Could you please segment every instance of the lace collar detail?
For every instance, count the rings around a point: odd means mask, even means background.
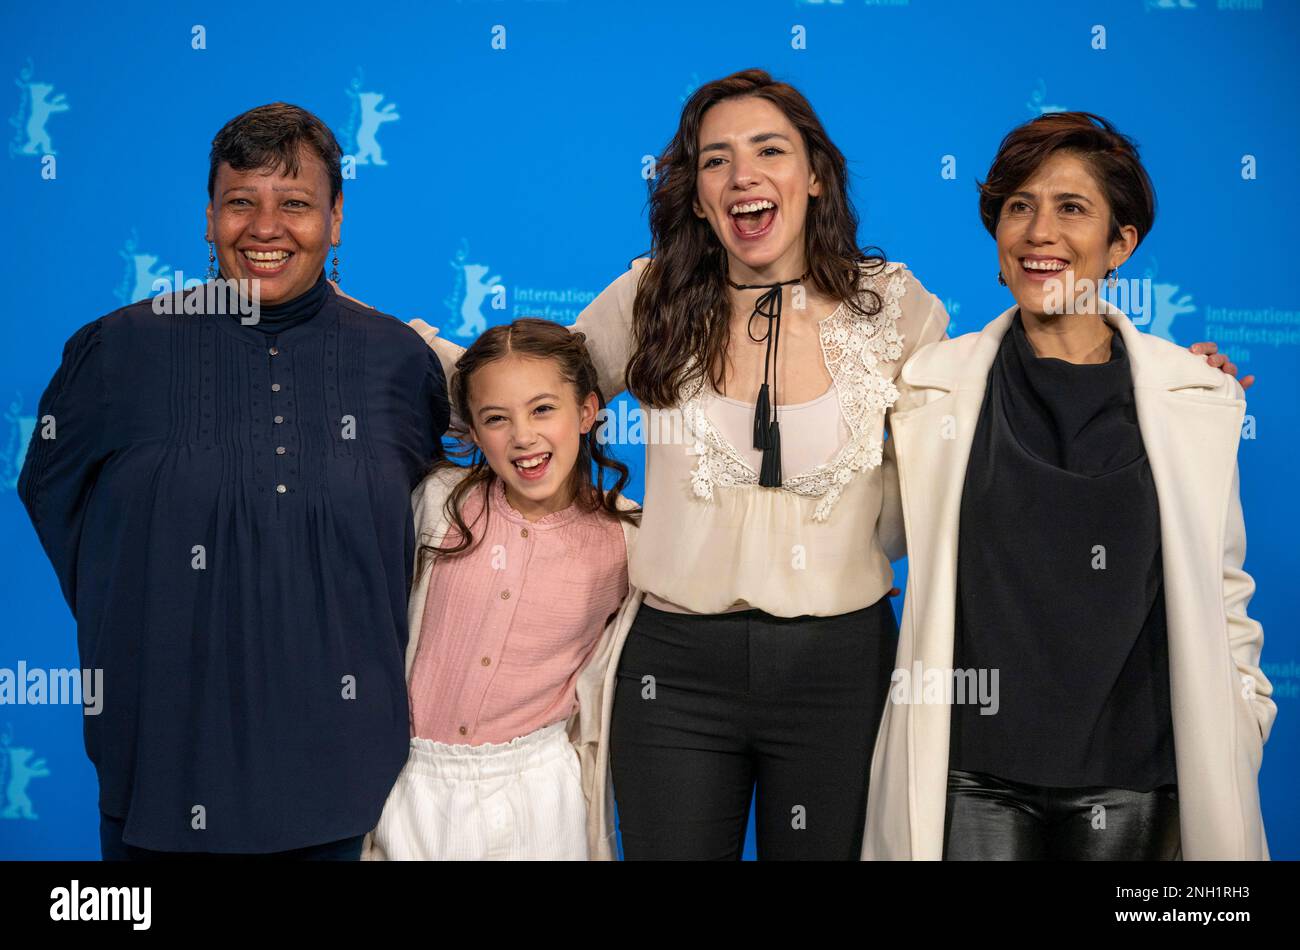
[[[902,264],[891,262],[869,279],[871,287],[881,296],[881,311],[869,318],[853,312],[843,303],[818,325],[823,359],[832,379],[851,436],[832,459],[812,469],[784,479],[779,489],[820,499],[813,514],[814,521],[825,522],[842,491],[856,472],[878,467],[882,460],[882,439],[873,435],[872,418],[892,406],[900,394],[892,381],[879,373],[878,364],[901,358],[903,339],[897,328],[906,285]],[[688,438],[693,439],[692,453],[700,458],[691,476],[694,495],[712,501],[714,486],[759,485],[759,475],[721,435],[704,412],[704,380],[701,375],[683,394],[682,412]]]

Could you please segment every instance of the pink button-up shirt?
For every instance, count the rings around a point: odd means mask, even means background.
[[[612,614],[618,610],[628,590],[626,546],[622,524],[601,512],[585,513],[575,505],[530,522],[508,504],[501,480],[493,482],[488,522],[476,521],[484,491],[479,486],[465,501],[463,517],[475,535],[476,545],[468,555],[436,559],[432,566],[421,631],[409,682],[412,735],[450,744],[503,743],[570,716],[576,707],[575,683]]]

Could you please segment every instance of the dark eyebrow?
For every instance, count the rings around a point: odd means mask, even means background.
[[[285,193],[292,192],[296,192],[314,196],[313,190],[307,187],[297,186],[272,186],[272,191]],[[229,187],[223,191],[223,197],[228,194],[241,191],[254,192],[258,189],[248,185]]]
[[[1071,200],[1092,203],[1092,199],[1084,195],[1076,193],[1065,192],[1054,195],[1054,200],[1061,201]],[[1022,191],[1018,191],[1007,197],[1022,197],[1032,199],[1036,197],[1028,192]]]
[[[553,394],[548,393],[544,393],[536,396],[529,400],[528,405],[544,399],[549,399],[558,401],[559,397]],[[504,411],[506,407],[488,405],[480,408],[479,413],[490,410],[495,410]]]
[[[756,134],[749,139],[749,144],[760,144],[769,140],[778,138],[790,143],[790,139],[785,135],[775,131]],[[725,143],[720,142],[716,142],[703,146],[700,150],[701,154],[710,151],[722,151],[729,150],[730,146]]]

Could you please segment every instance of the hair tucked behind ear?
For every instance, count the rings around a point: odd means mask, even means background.
[[[469,396],[471,379],[481,367],[511,356],[552,360],[563,379],[573,386],[579,404],[594,392],[602,413],[607,403],[597,384],[597,373],[585,343],[585,335],[548,320],[520,318],[508,325],[491,327],[477,338],[457,362],[450,388],[454,414],[466,426],[473,425]],[[490,506],[484,503],[472,526],[466,523],[462,514],[465,500],[480,485],[486,499],[498,478],[479,448],[470,440],[467,429],[448,430],[458,444],[433,466],[433,472],[458,467],[466,471],[446,500],[445,513],[458,538],[445,547],[421,546],[420,569],[434,558],[458,556],[472,549],[476,543],[473,529],[481,521],[486,529]],[[599,415],[596,425],[580,436],[579,451],[569,481],[575,503],[585,512],[604,511],[608,516],[634,524],[639,523],[640,509],[620,509],[619,498],[630,479],[627,467],[606,452],[597,435],[601,428]],[[615,473],[613,488],[601,491],[609,472]],[[469,466],[458,466],[450,458],[469,458]],[[593,464],[599,473],[599,483],[593,479]]]

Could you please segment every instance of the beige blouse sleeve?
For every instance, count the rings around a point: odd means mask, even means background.
[[[626,389],[625,371],[632,352],[634,340],[632,330],[633,306],[640,278],[650,259],[642,257],[633,261],[632,266],[609,285],[580,313],[570,330],[584,333],[588,350],[598,374],[598,382],[605,399],[608,403]]]
[[[901,315],[897,324],[903,339],[903,354],[895,364],[895,379],[897,383],[903,365],[922,347],[947,337],[949,317],[940,299],[924,287],[909,271],[905,271],[907,287],[900,304]],[[877,533],[883,549],[891,562],[906,556],[906,543],[894,443],[891,435],[884,440],[881,465],[882,487],[882,502],[877,524]],[[904,393],[885,416],[887,433],[893,411],[906,409]]]

